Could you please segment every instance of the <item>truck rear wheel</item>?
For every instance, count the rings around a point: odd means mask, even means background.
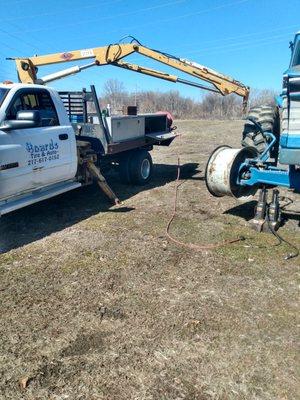
[[[149,182],[152,176],[153,169],[153,165],[152,158],[149,152],[145,150],[138,150],[133,153],[130,159],[129,164],[129,169],[130,179],[133,184],[144,185]]]
[[[152,176],[153,166],[152,158],[149,152],[145,150],[137,150],[135,151],[131,151],[126,153],[120,158],[119,163],[119,175],[122,182],[128,184],[144,185],[149,182]]]
[[[120,179],[122,183],[129,184],[131,183],[130,168],[130,163],[133,152],[127,152],[121,156],[119,160],[119,173]]]
[[[265,105],[259,106],[250,109],[248,117],[252,118],[261,125],[263,131],[273,133],[277,139],[277,141],[274,147],[271,152],[271,158],[277,158],[278,154],[278,150],[280,130],[280,124],[278,108],[276,106]],[[258,131],[254,124],[250,121],[247,121],[244,126],[243,135],[241,143],[243,147],[255,147],[260,155],[262,154],[268,145],[269,141],[262,133]]]

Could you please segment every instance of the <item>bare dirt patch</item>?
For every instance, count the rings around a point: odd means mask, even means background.
[[[220,144],[239,145],[242,121],[177,121],[178,129],[184,134],[171,147],[154,150],[155,179],[144,189],[122,185],[114,173],[109,178],[113,188],[124,202],[121,208],[111,208],[96,186],[70,193],[3,217],[0,222],[0,299],[0,399],[194,399],[200,400],[223,399],[296,399],[300,396],[296,376],[299,297],[297,281],[300,259],[284,261],[283,257],[289,250],[287,246],[274,246],[276,240],[268,234],[257,234],[248,227],[255,203],[250,201],[242,206],[231,198],[215,199],[207,192],[203,178],[206,161],[211,151]],[[180,188],[178,215],[172,226],[172,233],[186,242],[208,243],[243,235],[247,240],[231,246],[208,252],[198,253],[179,248],[165,239],[165,227],[172,210],[172,200],[176,176],[177,152],[181,155],[183,184]],[[298,215],[292,213],[281,231],[285,237],[300,245]],[[300,210],[300,204],[297,200],[291,208]],[[22,389],[19,382],[25,377],[26,387]]]

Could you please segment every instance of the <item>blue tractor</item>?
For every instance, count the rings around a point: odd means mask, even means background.
[[[206,173],[206,182],[208,190],[215,196],[229,195],[240,199],[254,194],[259,190],[259,198],[253,225],[258,230],[274,230],[278,228],[280,222],[279,191],[275,188],[282,187],[290,189],[300,194],[300,32],[298,32],[290,45],[292,52],[289,69],[285,73],[283,77],[283,89],[281,94],[278,98],[275,106],[265,105],[250,109],[244,128],[241,149],[233,149],[227,146],[220,146],[212,153],[207,164]],[[273,190],[271,204],[267,200],[269,188]]]

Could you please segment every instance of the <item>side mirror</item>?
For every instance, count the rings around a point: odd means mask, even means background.
[[[14,130],[19,129],[34,128],[39,126],[41,121],[40,112],[37,110],[26,110],[24,111],[20,111],[17,113],[16,120],[7,120],[2,123],[4,124],[0,126],[0,129],[6,131]]]

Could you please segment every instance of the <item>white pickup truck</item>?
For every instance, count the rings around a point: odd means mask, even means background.
[[[148,183],[152,173],[152,161],[149,152],[156,145],[169,145],[175,137],[168,114],[103,116],[93,86],[90,92],[58,92],[45,86],[32,84],[0,84],[0,216],[17,209],[93,182],[95,177],[104,179],[100,171],[104,171],[109,167],[118,167],[122,179],[128,183],[143,184]]]

